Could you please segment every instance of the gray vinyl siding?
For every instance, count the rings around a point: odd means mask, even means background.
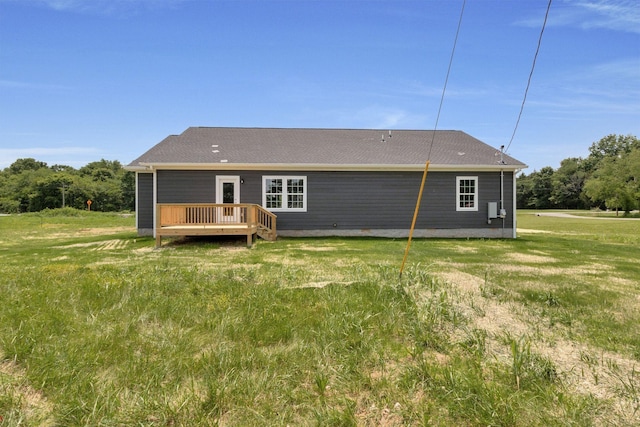
[[[251,171],[157,171],[158,203],[215,203],[215,180],[217,175],[240,176],[243,181],[240,188],[241,203],[262,204],[262,176],[307,176],[307,212],[277,212],[277,230],[406,229],[410,228],[423,172],[288,172],[284,173]],[[503,228],[503,220],[495,219],[487,225],[487,202],[500,202],[500,172],[429,172],[416,227],[420,229],[456,229]],[[456,210],[456,176],[478,176],[478,211],[460,212]],[[504,222],[504,228],[513,228],[513,172],[504,172],[504,207],[507,211],[507,218]]]
[[[137,219],[138,223],[137,225],[138,229],[154,229],[153,214],[153,173],[137,173]]]
[[[212,171],[167,171],[159,170],[157,173],[157,197],[158,203],[215,203],[215,179],[216,175],[231,175],[233,174],[219,173]]]
[[[343,172],[339,173],[307,173],[307,214],[278,212],[278,228],[299,230],[308,229],[409,229],[411,224],[423,173],[395,172],[375,173]],[[417,221],[416,228],[428,229],[493,228],[502,227],[502,220],[493,220],[491,225],[487,225],[487,202],[500,200],[500,173],[452,173],[434,172],[428,174],[422,201]],[[460,212],[456,211],[456,176],[478,176],[478,211]],[[507,211],[513,213],[508,205],[512,203],[512,185],[505,175],[504,196]],[[512,222],[509,218],[505,223],[505,227],[511,227]]]

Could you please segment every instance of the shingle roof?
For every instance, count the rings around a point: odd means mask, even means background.
[[[262,166],[266,168],[285,165],[292,167],[355,168],[375,167],[380,168],[423,167],[428,157],[433,167],[465,167],[519,169],[526,167],[524,163],[504,154],[502,167],[498,150],[461,131],[448,130],[409,130],[323,129],[272,128],[190,127],[180,135],[169,136],[129,164],[127,168],[134,169],[147,166],[170,167],[213,168],[217,165],[225,169]]]

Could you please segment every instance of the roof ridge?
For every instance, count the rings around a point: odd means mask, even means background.
[[[187,129],[228,129],[251,130],[306,130],[329,131],[393,131],[429,132],[464,132],[463,130],[457,129],[419,129],[397,128],[357,128],[339,127],[333,128],[311,127],[282,127],[260,126],[251,126],[247,127],[243,126],[191,126]]]

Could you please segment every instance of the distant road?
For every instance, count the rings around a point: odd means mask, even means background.
[[[566,213],[556,212],[538,212],[534,215],[539,216],[559,217],[566,218],[583,219],[606,220],[640,220],[640,218],[632,218],[610,217],[584,216],[575,215]]]

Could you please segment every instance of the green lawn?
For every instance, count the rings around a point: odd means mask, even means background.
[[[407,240],[326,238],[260,241],[250,250],[242,239],[174,240],[155,251],[153,239],[136,237],[131,216],[68,211],[0,217],[0,426],[191,426],[195,425],[426,426],[547,426],[632,425],[640,422],[640,266],[640,220],[622,221],[604,219],[548,217],[525,211],[518,214],[519,238],[515,240],[414,240],[402,279],[398,274]]]

